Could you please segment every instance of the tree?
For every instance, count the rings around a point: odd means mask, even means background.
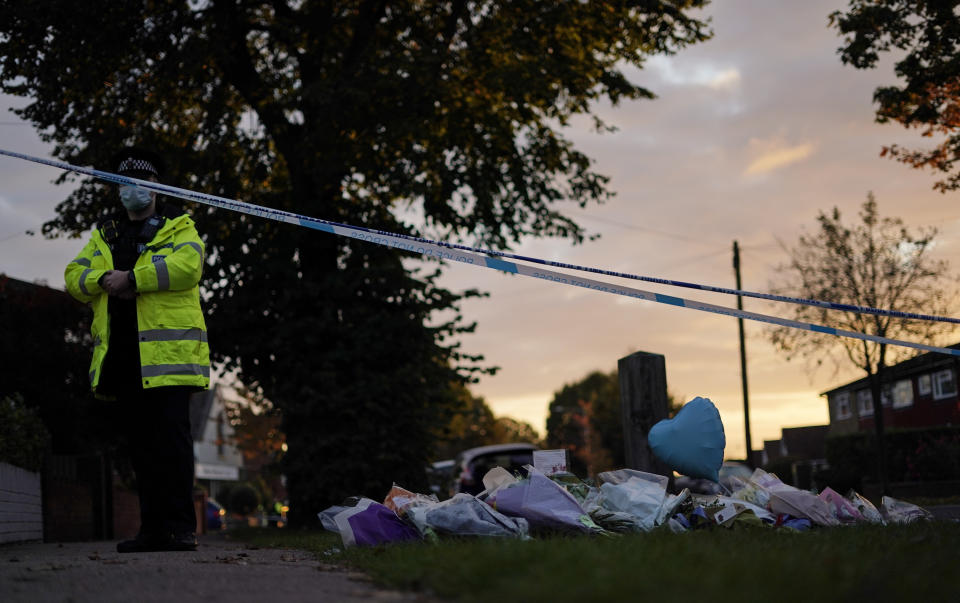
[[[225,409],[234,433],[233,441],[243,456],[244,466],[248,473],[253,475],[249,478],[261,492],[261,499],[264,503],[287,500],[281,472],[281,462],[286,446],[286,438],[281,428],[282,418],[278,409],[262,395],[262,391],[255,391],[236,381],[231,388],[237,397],[227,396],[224,400]]]
[[[247,463],[253,462],[257,469],[276,465],[283,454],[286,439],[281,427],[281,419],[278,409],[258,391],[252,390],[239,382],[235,382],[232,387],[237,396],[225,399],[224,404],[229,422],[234,430],[235,444],[242,453]]]
[[[118,146],[136,141],[156,148],[170,160],[168,182],[276,208],[372,228],[472,242],[505,250],[525,236],[555,236],[580,241],[585,232],[561,212],[565,204],[587,205],[608,198],[607,181],[561,132],[575,115],[590,115],[599,130],[610,129],[593,113],[596,102],[651,98],[653,93],[627,80],[622,68],[708,38],[706,24],[686,14],[707,0],[633,2],[409,2],[232,1],[131,3],[8,0],[0,6],[0,91],[32,99],[18,114],[33,124],[61,160],[110,169],[105,161]],[[470,379],[484,368],[453,341],[472,327],[459,316],[458,302],[476,291],[454,293],[437,286],[435,265],[414,263],[406,253],[204,207],[191,209],[208,248],[208,267],[203,285],[214,357],[265,393],[281,411],[289,448],[283,459],[291,500],[291,525],[316,520],[316,511],[351,494],[382,495],[394,479],[414,488],[422,482],[433,429],[444,422],[455,395],[448,385]],[[109,187],[84,179],[42,231],[48,236],[79,235],[112,207]]]
[[[929,168],[947,175],[933,187],[943,192],[960,188],[960,170],[957,165],[960,155],[960,21],[956,13],[956,3],[926,0],[851,0],[847,11],[836,11],[830,15],[830,24],[846,37],[839,51],[843,62],[860,69],[875,68],[881,54],[895,50],[905,53],[895,64],[895,74],[904,84],[878,87],[874,94],[874,101],[878,106],[875,119],[881,123],[895,121],[908,128],[919,128],[926,137],[942,137],[941,142],[931,149],[908,149],[895,144],[884,147],[881,153],[916,168]]]
[[[507,417],[496,417],[484,399],[473,395],[464,385],[456,385],[452,388],[457,394],[457,400],[452,410],[450,418],[436,436],[435,459],[452,459],[461,451],[476,447],[495,444],[525,442],[536,444],[540,442],[539,434],[530,424]]]
[[[493,443],[507,443],[524,442],[538,445],[542,445],[541,439],[539,433],[530,423],[505,416],[495,418]]]
[[[546,442],[548,448],[564,448],[570,451],[572,470],[579,475],[595,475],[600,472],[625,467],[624,433],[618,371],[607,373],[595,370],[579,381],[565,385],[555,393],[549,407]],[[676,402],[676,396],[668,392],[669,413],[671,418],[681,405]]]
[[[624,461],[623,431],[620,416],[619,383],[616,370],[608,374],[595,370],[579,381],[565,385],[555,393],[550,403],[547,424],[547,447],[552,448],[565,448],[570,452],[571,471],[578,475],[591,475],[623,465]]]
[[[791,258],[789,264],[779,267],[783,280],[771,289],[777,294],[925,314],[949,315],[954,302],[952,288],[945,283],[949,267],[946,261],[934,259],[931,254],[937,229],[923,228],[911,233],[900,218],[880,217],[874,197],[870,192],[860,211],[860,224],[844,225],[839,209],[817,215],[818,228],[815,232],[802,234],[794,247],[786,249]],[[886,486],[885,456],[883,444],[884,418],[881,391],[884,367],[904,359],[913,352],[906,348],[784,327],[774,327],[768,331],[774,346],[789,359],[804,356],[813,368],[832,363],[837,371],[842,364],[850,364],[865,371],[871,382],[874,405],[879,407],[873,414],[878,450],[878,473],[885,490]],[[793,319],[883,337],[930,343],[954,330],[943,323],[902,319],[877,315],[835,311],[824,307],[792,305]]]

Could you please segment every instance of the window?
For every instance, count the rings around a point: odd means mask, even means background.
[[[893,406],[894,409],[910,407],[913,403],[913,385],[911,380],[907,379],[908,380],[902,380],[895,383],[892,390]]]
[[[893,386],[889,383],[887,383],[882,386],[881,394],[881,398],[882,406],[887,407],[891,407],[892,393],[892,388]]]
[[[872,415],[874,411],[873,405],[872,394],[869,389],[857,391],[857,403],[858,413],[860,417]]]
[[[947,369],[933,374],[932,378],[933,384],[933,391],[934,399],[938,400],[955,396],[957,392],[953,370]]]
[[[849,393],[847,392],[842,392],[835,395],[835,418],[839,420],[849,419],[852,415],[850,406]]]
[[[931,378],[931,374],[925,374],[918,377],[918,394],[922,396],[926,396],[930,395],[932,391]]]

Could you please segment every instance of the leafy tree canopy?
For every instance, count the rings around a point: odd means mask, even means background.
[[[578,381],[565,385],[555,393],[549,407],[546,442],[547,448],[564,448],[570,451],[573,472],[578,475],[595,475],[600,472],[625,467],[625,455],[624,432],[618,370],[608,373],[594,371]],[[668,391],[669,417],[673,415],[683,405],[677,402],[677,397]]]
[[[906,127],[921,129],[924,136],[941,139],[933,149],[910,149],[895,145],[885,146],[882,153],[917,168],[928,167],[947,175],[934,186],[942,192],[960,188],[960,170],[957,165],[960,155],[960,17],[956,3],[930,0],[851,0],[846,11],[836,11],[830,15],[830,24],[845,36],[844,45],[839,50],[843,62],[860,69],[875,68],[882,53],[896,51],[895,73],[903,84],[878,87],[874,94],[877,122],[895,121]]]
[[[235,446],[241,451],[247,464],[260,469],[272,470],[282,457],[286,439],[281,427],[281,417],[279,411],[269,400],[265,399],[261,391],[255,391],[237,381],[231,388],[237,397],[229,396],[224,399],[224,404],[229,421],[234,430]]]
[[[607,128],[594,113],[595,102],[651,98],[653,93],[627,80],[623,67],[640,66],[650,54],[669,53],[708,37],[707,24],[688,14],[707,0],[446,2],[197,0],[132,3],[9,0],[0,4],[0,91],[31,99],[17,114],[32,123],[63,161],[111,169],[106,160],[123,144],[149,145],[167,157],[170,183],[284,210],[385,230],[464,240],[506,249],[526,235],[583,239],[584,231],[560,212],[565,202],[584,206],[608,198],[607,181],[562,133],[576,115],[592,116],[599,130]],[[451,340],[467,329],[456,310],[462,296],[436,286],[437,270],[416,267],[399,252],[205,207],[191,207],[209,252],[204,289],[213,353],[278,404],[289,448],[282,461],[290,484],[291,524],[311,520],[321,508],[352,494],[382,495],[395,479],[413,488],[422,483],[433,429],[445,421],[444,408],[456,402],[448,385],[481,368]],[[84,179],[43,228],[47,236],[78,235],[116,206],[108,186]]]
[[[550,403],[547,424],[547,448],[566,448],[569,452],[572,473],[582,476],[624,466],[624,441],[620,405],[618,372],[605,373],[594,371],[579,381],[565,385],[555,393]]]
[[[458,393],[456,402],[451,408],[450,418],[436,436],[438,442],[435,452],[435,459],[452,459],[461,451],[476,447],[495,444],[526,442],[536,444],[540,443],[539,434],[530,424],[507,417],[496,417],[484,399],[473,395],[468,388],[456,384],[452,389]]]

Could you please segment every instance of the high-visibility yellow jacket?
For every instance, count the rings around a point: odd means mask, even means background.
[[[133,269],[137,293],[136,302],[142,386],[146,388],[174,385],[208,387],[210,367],[206,327],[199,301],[199,287],[204,257],[204,246],[189,216],[182,214],[166,219],[140,254]],[[68,264],[65,271],[66,288],[74,298],[92,305],[94,316],[91,329],[94,341],[94,349],[89,375],[92,388],[96,393],[110,339],[110,321],[107,292],[97,283],[101,276],[114,267],[113,256],[101,226],[93,231],[90,240],[77,257]]]

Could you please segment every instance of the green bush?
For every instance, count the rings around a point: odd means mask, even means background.
[[[897,476],[898,481],[923,481],[956,480],[960,479],[960,428],[946,427],[910,433],[906,432],[894,433],[891,438],[890,453],[888,457],[892,474]]]
[[[44,454],[51,440],[47,430],[35,409],[27,407],[19,393],[15,393],[0,400],[0,462],[5,462],[35,472],[40,470]]]
[[[225,508],[229,506],[231,494],[233,489],[236,484],[235,482],[222,482],[218,484],[216,496],[212,497]]]
[[[245,482],[235,485],[230,491],[227,506],[228,511],[241,515],[246,515],[256,510],[259,506],[261,502],[259,492],[250,484]]]

